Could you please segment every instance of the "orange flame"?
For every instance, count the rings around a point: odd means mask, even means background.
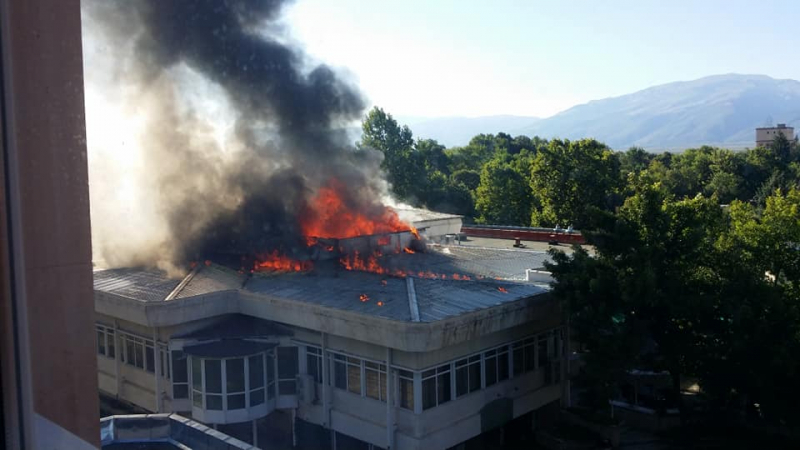
[[[421,240],[421,237],[418,231],[414,226],[410,227],[410,231],[415,238],[419,240]]]
[[[310,261],[303,261],[291,259],[275,250],[275,251],[260,256],[255,263],[255,270],[293,271],[297,272],[304,271],[310,271],[313,267],[313,263]]]
[[[377,304],[380,308],[381,307],[385,304],[381,301],[378,301]]]
[[[369,298],[367,294],[360,294],[359,298],[361,302],[365,302],[369,300]]]
[[[320,188],[300,215],[300,225],[303,235],[328,238],[349,238],[359,236],[406,231],[412,228],[403,222],[394,210],[386,206],[362,205],[355,204],[354,199],[344,197],[348,191],[339,180],[331,178],[325,187]],[[374,212],[370,215],[362,211],[370,209]]]
[[[508,293],[508,290],[506,288],[502,287],[497,287],[497,290],[504,293]]]
[[[409,248],[405,248],[402,250],[406,253],[411,254],[417,253],[415,251]]]

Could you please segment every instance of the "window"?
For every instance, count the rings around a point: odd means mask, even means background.
[[[451,400],[451,372],[449,363],[433,369],[422,372],[422,392],[423,410],[446,403]]]
[[[320,348],[318,348],[307,346],[306,349],[307,371],[309,375],[312,375],[316,383],[322,383],[322,352]]]
[[[96,325],[97,345],[97,354],[111,358],[115,358],[115,333],[113,328],[101,325]]]
[[[455,363],[456,371],[456,398],[481,389],[481,355],[475,355],[468,358],[461,359]]]
[[[160,375],[164,378],[169,379],[171,378],[170,361],[169,355],[167,347],[163,345],[159,345],[160,370]]]
[[[186,355],[181,351],[177,350],[171,352],[172,363],[171,364],[173,369],[172,376],[173,398],[178,399],[183,399],[188,398],[188,381],[187,362]]]
[[[346,390],[356,394],[361,395],[361,359],[338,354],[333,354],[334,364],[334,386],[340,389]]]
[[[145,345],[145,368],[148,372],[155,373],[155,351],[153,345]]]
[[[229,410],[245,408],[245,382],[244,359],[239,358],[235,359],[229,359],[224,361],[225,365],[226,381],[226,395],[227,402],[226,409]]]
[[[535,351],[536,337],[534,336],[514,343],[512,344],[513,352],[513,372],[514,376],[535,370]]]
[[[203,408],[202,391],[203,382],[202,377],[202,360],[198,358],[191,358],[192,390],[192,402],[195,407]]]
[[[264,359],[263,355],[250,356],[248,360],[249,384],[250,393],[249,406],[252,407],[264,403],[265,399],[265,382]]]
[[[278,365],[278,386],[280,395],[294,395],[296,392],[296,377],[298,373],[298,347],[277,347]]]
[[[539,335],[538,340],[538,367],[543,368],[547,366],[548,361],[549,357],[548,350],[548,336],[552,333],[548,333]]]
[[[268,399],[273,399],[275,396],[275,375],[274,356],[271,354],[266,354],[266,362],[267,396]]]
[[[490,350],[484,353],[485,371],[485,385],[488,387],[509,378],[509,374],[508,365],[509,361],[508,356],[508,347],[504,346],[497,349]]]
[[[400,407],[414,411],[414,385],[413,380],[414,376],[413,372],[402,370],[398,370],[399,382],[399,387]]]
[[[205,408],[209,410],[222,410],[222,389],[221,360],[208,359],[203,360],[204,370],[204,382],[206,397],[206,404]]]
[[[366,396],[375,399],[382,401],[387,401],[386,390],[387,374],[385,365],[367,361],[364,361],[365,373]]]
[[[268,384],[265,370],[264,353],[243,358],[215,359],[191,358],[192,378],[192,400],[195,407],[211,410],[238,410],[259,405],[265,403],[266,389],[270,387],[274,389],[274,379]],[[177,380],[181,375],[176,371],[175,376]],[[275,398],[273,393],[269,398]]]
[[[97,350],[98,354],[105,355],[106,353],[106,345],[105,340],[106,336],[104,332],[98,328],[97,333],[97,342],[98,348]]]

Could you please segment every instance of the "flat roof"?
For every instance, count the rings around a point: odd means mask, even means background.
[[[526,269],[538,269],[549,256],[545,252],[460,245],[428,246],[428,251],[414,254],[396,254],[381,258],[381,265],[393,271],[399,270],[412,273],[413,283],[404,278],[365,272],[344,270],[337,261],[318,261],[313,271],[290,273],[266,272],[247,275],[217,264],[202,265],[182,279],[170,278],[166,273],[153,269],[120,268],[95,271],[94,290],[141,302],[173,304],[188,299],[224,291],[234,291],[325,307],[397,321],[433,322],[476,311],[510,303],[547,292],[549,286],[525,282]],[[468,281],[454,279],[468,277]]]

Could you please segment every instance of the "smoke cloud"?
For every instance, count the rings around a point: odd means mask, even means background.
[[[347,141],[345,127],[363,116],[365,101],[357,89],[325,65],[310,66],[302,50],[288,43],[279,21],[285,1],[204,0],[82,1],[89,157],[95,258],[110,266],[146,264],[169,268],[181,267],[185,262],[221,254],[255,252],[282,246],[302,245],[297,218],[313,194],[333,177],[348,187],[342,197],[360,211],[380,213],[383,207],[378,200],[386,195],[378,151],[356,150]]]

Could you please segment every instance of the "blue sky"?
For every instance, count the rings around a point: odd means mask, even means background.
[[[764,74],[777,78],[800,79],[800,60],[796,57],[800,36],[800,1],[678,0],[551,1],[409,0],[399,1],[331,0],[298,0],[285,11],[290,38],[301,43],[313,59],[344,69],[357,82],[371,102],[398,116],[474,116],[504,114],[527,115],[544,117],[589,100],[625,94],[658,84],[724,73]]]

